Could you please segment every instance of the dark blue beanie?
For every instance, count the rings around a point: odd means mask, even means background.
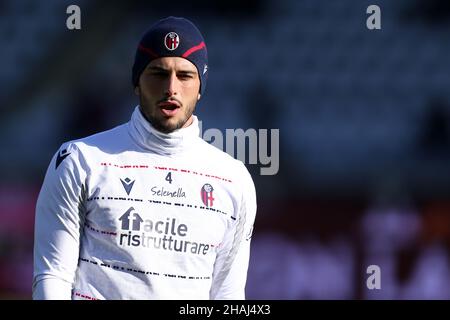
[[[132,81],[135,88],[139,83],[139,77],[148,64],[153,60],[162,57],[182,57],[193,63],[197,68],[200,80],[200,93],[203,94],[206,86],[208,66],[207,49],[203,38],[197,27],[190,21],[184,18],[170,16],[170,17],[160,20],[151,27],[143,36],[138,46],[135,57],[132,73]]]

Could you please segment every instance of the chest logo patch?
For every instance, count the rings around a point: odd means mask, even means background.
[[[201,198],[203,203],[208,207],[212,207],[215,199],[213,196],[213,189],[212,185],[207,183],[206,185],[205,183],[201,189]]]
[[[132,181],[131,179],[127,177],[127,178],[123,179],[125,180],[120,179],[121,182],[128,196],[130,194],[131,190],[133,187],[135,180]]]

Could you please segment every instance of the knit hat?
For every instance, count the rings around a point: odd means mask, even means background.
[[[135,88],[139,83],[139,77],[148,64],[153,60],[162,57],[182,57],[190,61],[196,66],[200,80],[200,92],[203,94],[206,84],[208,72],[208,62],[206,45],[200,32],[196,26],[190,21],[184,18],[170,16],[155,23],[143,36],[138,46],[132,71],[132,81]]]

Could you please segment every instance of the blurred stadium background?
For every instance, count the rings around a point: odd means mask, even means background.
[[[131,68],[137,43],[144,31],[156,20],[169,15],[184,16],[194,21],[203,33],[208,47],[210,76],[206,93],[196,110],[204,128],[280,128],[280,170],[276,176],[259,176],[259,165],[249,166],[256,183],[259,208],[254,234],[247,293],[248,299],[450,299],[450,3],[444,0],[346,1],[256,1],[86,1],[49,0],[43,1],[0,1],[0,131],[2,138],[0,167],[0,299],[29,299],[31,295],[34,206],[49,161],[62,142],[95,133],[127,121],[137,101],[131,86]],[[381,6],[382,30],[370,31],[366,28],[366,9],[371,3]],[[66,7],[71,4],[80,5],[82,30],[71,31],[66,28]],[[381,290],[368,290],[366,268],[373,263],[381,267]]]

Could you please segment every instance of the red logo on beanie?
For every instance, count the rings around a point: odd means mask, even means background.
[[[166,48],[171,51],[176,50],[179,45],[180,42],[178,34],[174,32],[170,32],[165,36],[164,43]]]

